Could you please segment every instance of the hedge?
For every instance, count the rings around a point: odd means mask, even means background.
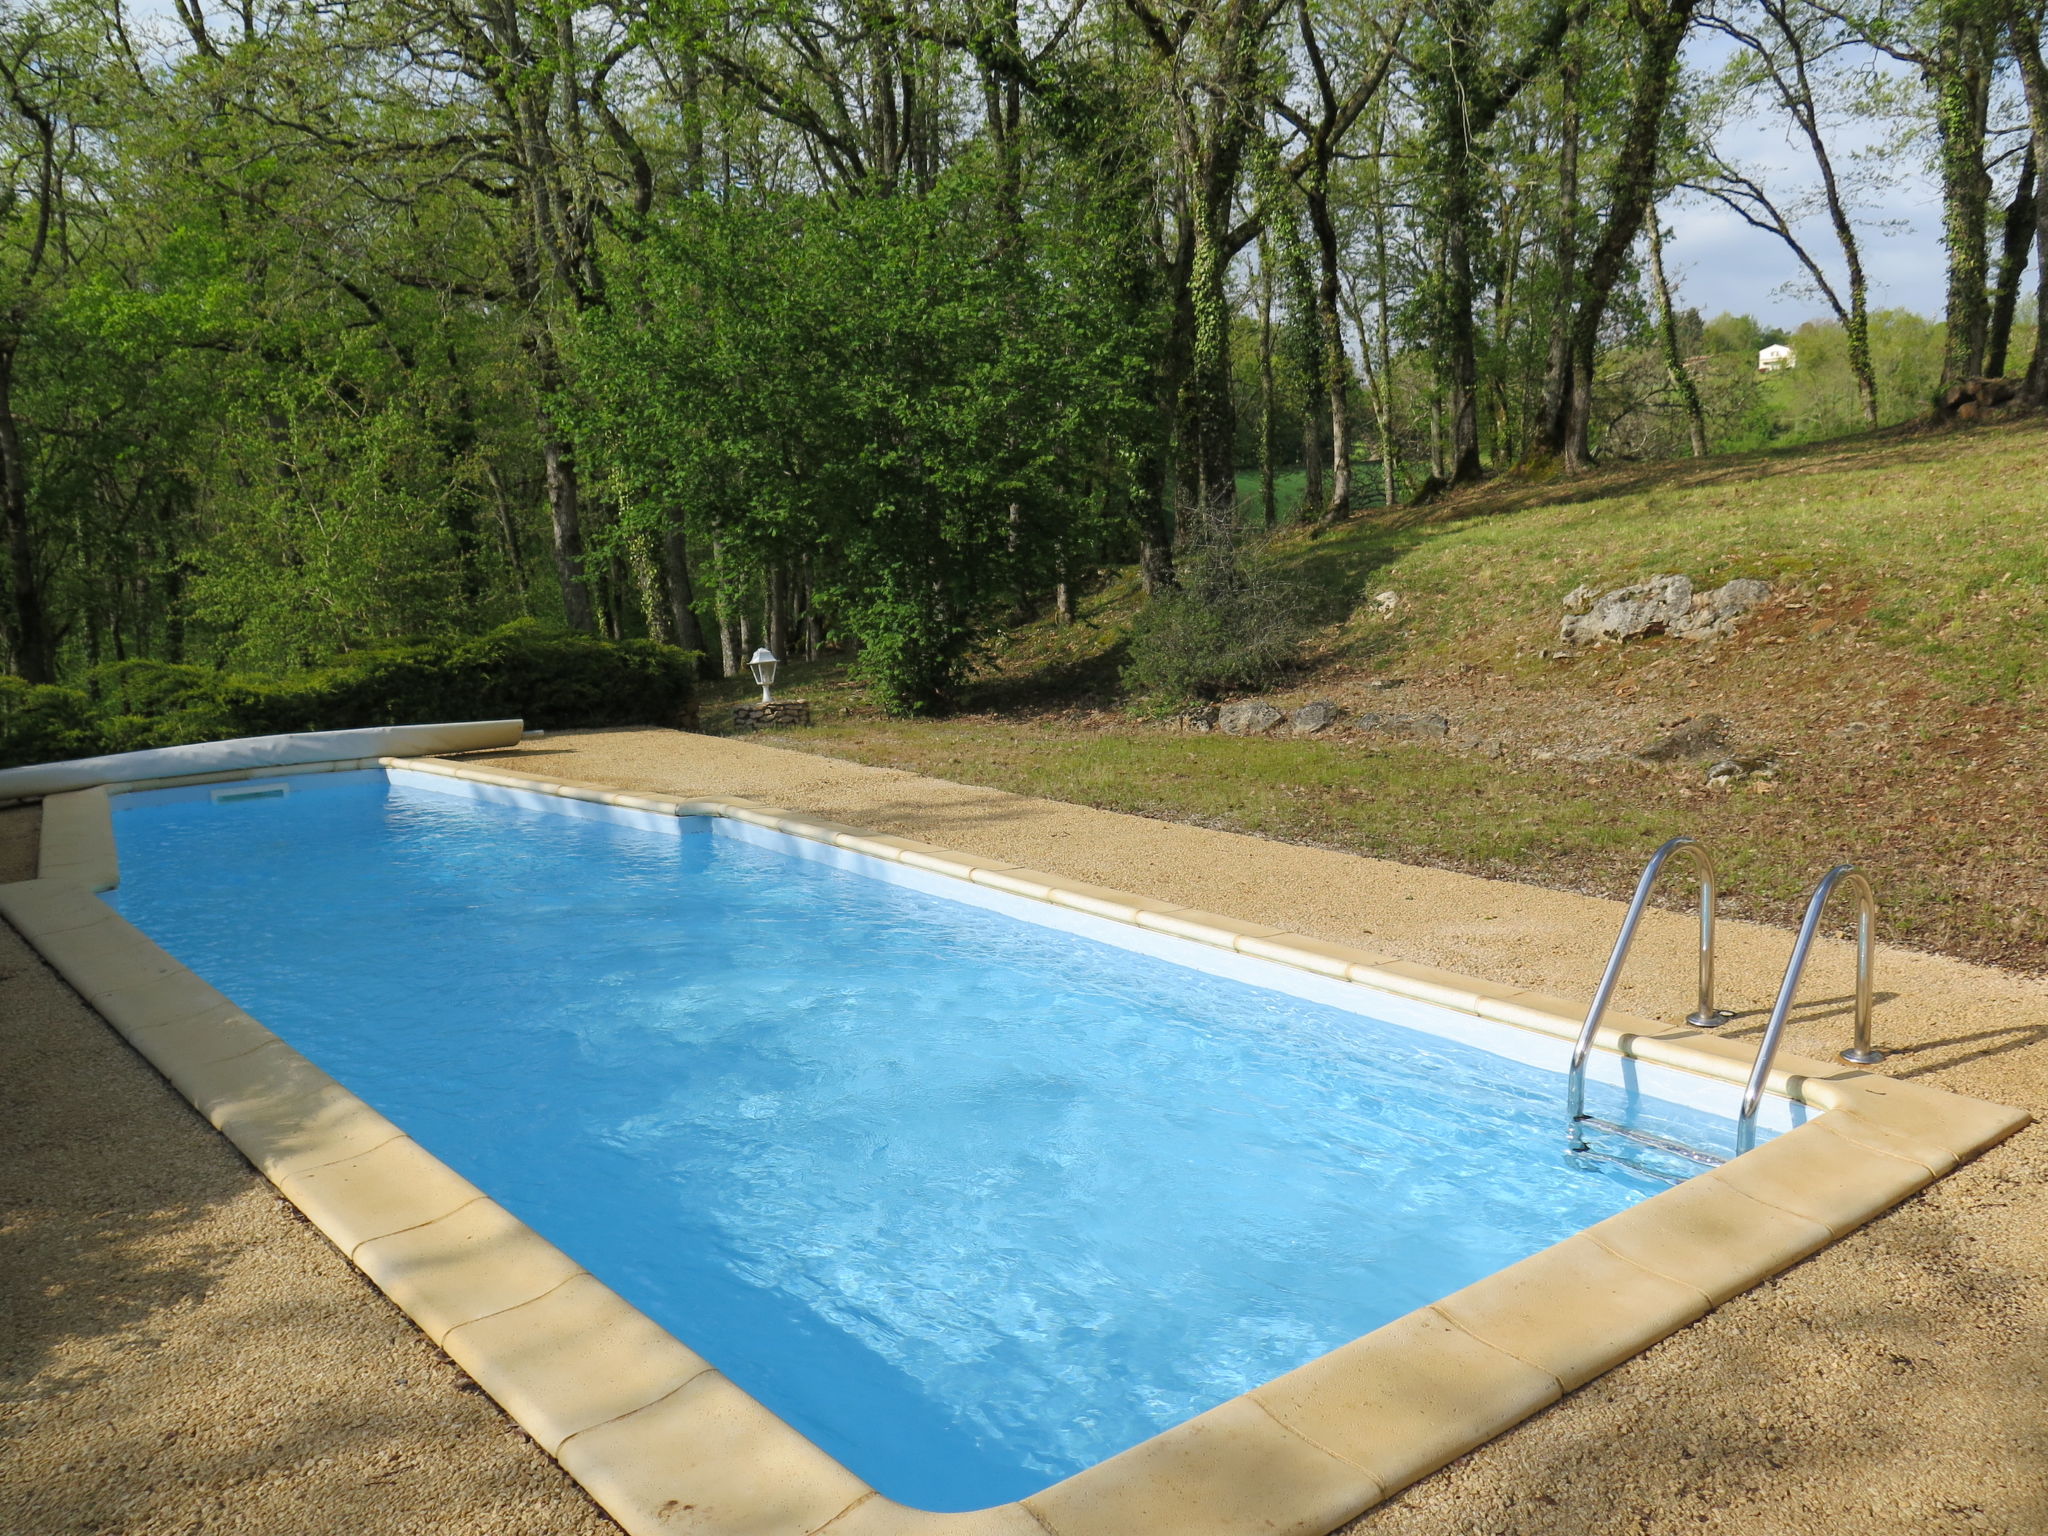
[[[225,738],[357,727],[519,717],[531,728],[652,725],[695,727],[695,654],[649,641],[608,642],[547,629],[528,619],[476,637],[401,645],[346,654],[323,666],[275,677],[216,672],[193,666],[150,661],[114,663],[87,674],[83,688],[32,685],[0,675],[0,768]]]

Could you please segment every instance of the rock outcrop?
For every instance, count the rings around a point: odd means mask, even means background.
[[[1584,585],[1567,595],[1560,637],[1569,644],[1619,643],[1660,633],[1695,641],[1721,638],[1732,632],[1740,618],[1770,598],[1770,583],[1754,578],[1738,578],[1706,592],[1696,592],[1689,577],[1664,574],[1643,583],[1603,592]]]
[[[1291,729],[1294,735],[1311,735],[1320,733],[1328,729],[1336,723],[1340,714],[1339,707],[1333,702],[1326,699],[1308,702],[1288,715]]]
[[[1265,700],[1252,700],[1223,705],[1218,714],[1217,726],[1223,733],[1247,736],[1268,734],[1288,718],[1275,706]]]

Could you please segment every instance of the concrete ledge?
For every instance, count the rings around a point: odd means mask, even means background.
[[[107,791],[87,790],[46,801],[40,878],[0,888],[0,912],[635,1536],[675,1532],[678,1510],[701,1536],[1221,1536],[1253,1529],[1318,1536],[1875,1215],[2027,1123],[2024,1112],[1819,1062],[1783,1057],[1769,1090],[1824,1111],[1813,1121],[1017,1504],[957,1516],[908,1509],[877,1494],[349,1091],[170,957],[93,895],[117,880]],[[660,815],[727,818],[1445,1007],[1554,1038],[1571,1038],[1583,1013],[1574,1004],[1336,944],[746,801],[619,793],[434,760],[395,760],[380,765]],[[1733,1085],[1747,1075],[1748,1051],[1738,1044],[1614,1015],[1596,1047]]]
[[[71,882],[92,893],[114,888],[118,883],[118,863],[106,791],[101,787],[48,796],[43,803],[38,879]]]

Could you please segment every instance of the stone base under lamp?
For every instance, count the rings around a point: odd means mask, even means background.
[[[811,723],[811,706],[807,700],[784,700],[758,701],[736,704],[731,708],[734,730],[747,731],[772,727],[807,726]]]

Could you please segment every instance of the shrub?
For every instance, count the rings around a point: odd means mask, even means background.
[[[549,630],[527,619],[480,636],[387,647],[344,655],[321,667],[275,677],[214,673],[198,667],[146,661],[116,663],[91,673],[92,695],[66,688],[39,688],[0,677],[0,766],[243,736],[516,716],[535,728],[696,723],[695,654],[649,641],[610,642]]]
[[[1261,688],[1273,682],[1297,654],[1303,640],[1317,625],[1321,600],[1312,588],[1277,565],[1264,551],[1234,529],[1207,533],[1188,542],[1178,561],[1179,586],[1154,596],[1132,625],[1127,662],[1121,675],[1126,688],[1171,704]]]
[[[0,767],[94,755],[107,750],[101,730],[93,715],[91,702],[83,692],[63,687],[30,684],[14,676],[0,674]]]

